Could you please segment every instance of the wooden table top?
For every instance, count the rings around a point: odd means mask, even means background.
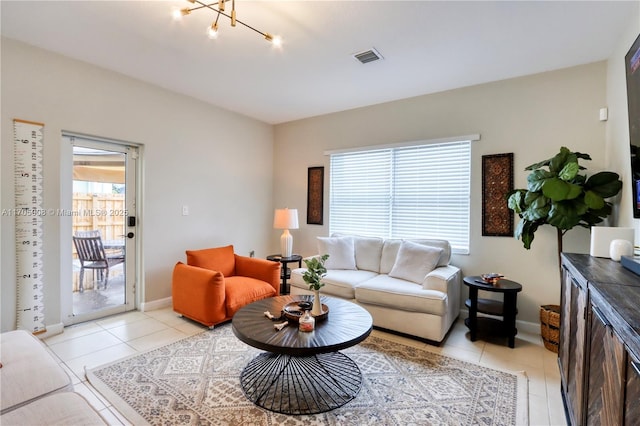
[[[264,299],[245,306],[234,315],[232,322],[232,328],[235,335],[242,341],[254,347],[270,352],[298,356],[306,356],[321,353],[333,352],[353,346],[366,339],[372,331],[372,317],[365,309],[353,303],[337,298],[325,296],[321,296],[321,302],[329,307],[329,313],[326,319],[316,321],[314,332],[299,332],[297,322],[292,321],[280,331],[276,330],[273,325],[283,321],[272,321],[264,315],[265,310],[278,317],[282,309],[287,303],[300,300],[313,300],[313,296],[297,295],[289,295]]]

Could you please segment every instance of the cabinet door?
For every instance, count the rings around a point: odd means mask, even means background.
[[[561,313],[566,317],[562,332],[563,339],[562,343],[563,351],[561,355],[562,373],[564,382],[563,387],[567,401],[568,409],[572,425],[582,425],[584,421],[583,411],[585,394],[584,393],[584,380],[586,344],[586,316],[587,294],[586,286],[578,281],[566,269],[564,273],[565,289],[564,297],[568,310]]]
[[[571,309],[571,276],[568,270],[563,266],[561,281],[561,301],[560,332],[558,360],[562,383],[563,388],[566,392],[566,387],[568,383],[569,354],[571,350],[570,331],[570,318],[572,314]]]
[[[640,360],[632,354],[628,353],[627,361],[626,382],[626,391],[624,409],[624,424],[628,426],[638,425],[640,421]]]
[[[590,308],[590,345],[588,379],[587,420],[587,425],[621,425],[623,421],[624,378],[626,365],[626,352],[624,344],[615,332],[606,317],[597,306],[593,305]]]

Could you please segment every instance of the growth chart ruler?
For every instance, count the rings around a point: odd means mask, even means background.
[[[16,270],[17,296],[17,327],[35,333],[46,332],[44,320],[43,269],[43,221],[46,214],[43,204],[43,130],[44,124],[14,119],[14,143],[15,207],[11,213],[15,216]]]

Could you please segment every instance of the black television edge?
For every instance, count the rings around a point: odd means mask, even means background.
[[[634,218],[640,218],[640,34],[634,42],[625,57],[628,111],[629,121],[631,169],[631,178],[633,199],[632,202]]]

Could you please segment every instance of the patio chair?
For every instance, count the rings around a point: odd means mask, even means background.
[[[79,281],[79,291],[84,292],[84,273],[85,269],[98,270],[100,280],[104,275],[103,285],[106,290],[109,277],[109,268],[125,261],[125,256],[122,254],[111,256],[107,256],[103,245],[102,238],[98,235],[92,236],[73,236],[73,240],[81,266]],[[98,283],[97,288],[100,288]]]

